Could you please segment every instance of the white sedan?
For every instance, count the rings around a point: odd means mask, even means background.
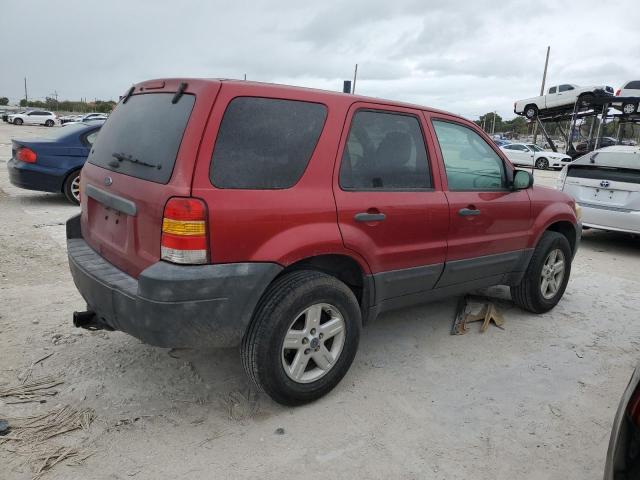
[[[583,226],[592,228],[640,234],[640,147],[615,145],[596,150],[585,155],[563,168],[558,181],[558,189],[574,197],[577,204],[581,206]]]
[[[571,157],[565,154],[557,153],[551,151],[547,151],[535,144],[515,143],[511,143],[500,148],[514,165],[530,166],[534,166],[539,169],[562,168],[572,161]]]

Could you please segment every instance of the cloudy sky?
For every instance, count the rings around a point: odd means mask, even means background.
[[[28,77],[29,97],[42,99],[56,90],[60,99],[115,99],[133,83],[150,78],[180,76],[242,78],[246,72],[248,79],[341,90],[342,80],[352,77],[354,64],[359,63],[357,93],[412,102],[440,108],[472,118],[491,110],[511,119],[514,100],[538,94],[547,44],[552,49],[547,83],[607,84],[617,88],[623,81],[640,78],[640,7],[637,0],[564,2],[560,1],[408,0],[325,0],[317,2],[278,0],[248,2],[208,0],[0,0],[0,95],[16,101],[24,96],[23,77]],[[615,19],[605,23],[603,17],[616,14]]]

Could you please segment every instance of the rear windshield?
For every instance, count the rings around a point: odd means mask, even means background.
[[[98,166],[127,175],[158,183],[167,183],[171,176],[181,141],[195,101],[195,95],[184,94],[175,105],[171,103],[174,93],[153,93],[135,95],[129,98],[127,102],[119,104],[104,125],[94,145],[88,161]]]
[[[591,179],[604,179],[613,181],[638,184],[640,181],[640,170],[638,170],[627,168],[622,168],[598,166],[578,165],[571,165],[567,172],[567,177]]]
[[[70,123],[58,128],[52,129],[47,131],[43,134],[43,138],[51,140],[58,140],[67,137],[81,134],[90,130],[92,125],[84,123]],[[100,127],[100,124],[96,123],[93,127]]]

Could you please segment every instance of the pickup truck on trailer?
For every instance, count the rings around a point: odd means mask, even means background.
[[[547,94],[517,101],[514,104],[514,113],[524,116],[529,119],[535,118],[540,111],[573,105],[575,104],[576,100],[580,99],[583,104],[588,104],[590,100],[597,96],[608,95],[613,95],[614,91],[612,87],[608,86],[591,86],[583,87],[573,84],[562,84],[550,87]]]

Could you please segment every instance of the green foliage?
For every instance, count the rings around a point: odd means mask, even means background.
[[[9,99],[6,97],[0,97],[0,106],[5,106],[9,104]]]
[[[46,96],[45,101],[38,100],[30,101],[23,99],[19,102],[21,107],[39,108],[59,112],[89,112],[110,113],[116,104],[116,102],[110,100],[108,101],[97,100],[93,102],[79,101],[72,101],[66,100],[62,101],[58,101],[54,98]]]
[[[474,122],[486,131],[490,133],[492,130],[496,133],[508,133],[508,132],[519,135],[527,134],[529,125],[526,119],[520,115],[510,120],[504,121],[500,115],[493,112],[489,112],[481,116]],[[495,114],[495,128],[493,128],[494,116]]]

